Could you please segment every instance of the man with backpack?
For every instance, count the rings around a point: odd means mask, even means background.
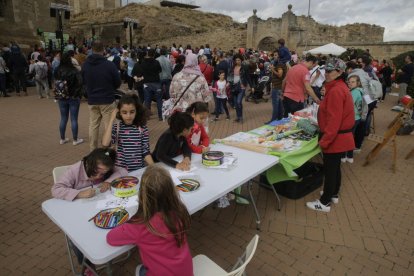
[[[37,62],[31,60],[31,64],[29,69],[29,73],[33,74],[34,72],[35,76],[35,81],[37,92],[39,96],[39,100],[45,97],[44,94],[48,98],[50,98],[49,90],[48,77],[48,66],[46,62],[45,63],[44,58],[42,55],[38,55],[37,60]]]

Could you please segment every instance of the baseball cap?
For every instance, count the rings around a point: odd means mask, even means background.
[[[344,61],[339,58],[332,58],[327,60],[325,66],[325,70],[329,72],[331,71],[338,70],[345,71],[346,67],[346,65]]]

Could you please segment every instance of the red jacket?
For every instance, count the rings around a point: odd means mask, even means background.
[[[325,84],[326,91],[325,96],[319,107],[318,116],[318,122],[320,129],[323,134],[319,144],[323,152],[328,153],[337,153],[349,151],[355,148],[354,140],[352,132],[342,133],[337,133],[340,131],[352,129],[355,123],[353,99],[346,84],[341,80],[335,80]]]
[[[209,86],[213,85],[212,84],[213,78],[213,67],[211,65],[203,63],[200,63],[199,65],[200,69],[204,76]]]
[[[196,153],[201,154],[204,147],[208,147],[209,145],[209,138],[207,133],[203,125],[199,125],[199,124],[195,122],[190,134],[187,137],[187,142],[192,152]]]

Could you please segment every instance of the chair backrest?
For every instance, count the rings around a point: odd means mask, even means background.
[[[235,265],[239,267],[235,269],[227,274],[229,276],[241,276],[244,272],[246,268],[247,265],[251,260],[252,259],[257,247],[259,239],[259,235],[256,234],[252,239],[247,246],[245,251],[241,257],[239,258],[239,262]],[[241,262],[241,266],[238,266],[240,262]]]
[[[55,167],[52,172],[53,176],[54,183],[58,182],[57,181],[61,176],[68,168],[70,166],[62,166],[58,167]]]

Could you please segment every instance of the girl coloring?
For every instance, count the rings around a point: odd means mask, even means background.
[[[149,165],[154,163],[150,153],[149,138],[149,132],[146,124],[147,118],[146,109],[139,101],[138,97],[135,95],[125,95],[119,100],[118,107],[112,113],[109,124],[112,125],[112,128],[107,128],[103,138],[102,144],[107,147],[111,145],[115,145],[115,149],[117,153],[116,165],[125,168],[129,172],[145,167],[145,163]],[[121,120],[114,124],[115,119]]]
[[[135,244],[139,249],[142,266],[137,267],[136,275],[162,275],[166,276],[170,275],[191,276],[193,275],[192,259],[188,245],[186,232],[190,229],[190,216],[185,206],[181,201],[179,197],[172,179],[168,171],[158,166],[152,165],[145,170],[141,180],[141,186],[139,192],[139,205],[137,213],[132,217],[130,221],[111,230],[107,235],[107,242],[113,246],[118,246],[130,244]]]
[[[191,132],[194,125],[194,120],[190,114],[176,111],[169,119],[169,128],[160,137],[152,154],[153,160],[156,162],[162,162],[174,168],[181,170],[190,170],[191,166],[191,151],[186,138]],[[183,155],[183,160],[180,162],[175,161],[173,158],[181,154]]]
[[[62,176],[53,184],[51,191],[54,198],[62,199],[71,201],[80,198],[89,198],[95,196],[95,190],[93,186],[101,184],[100,188],[100,192],[104,192],[110,188],[110,182],[115,179],[127,175],[127,171],[120,167],[115,166],[116,152],[111,149],[106,149],[98,148],[94,150],[80,161],[70,166]]]
[[[209,151],[209,138],[204,126],[205,121],[208,117],[209,110],[207,104],[202,102],[195,102],[187,108],[186,112],[192,116],[194,120],[194,125],[190,133],[187,137],[187,142],[192,152],[200,154]]]

